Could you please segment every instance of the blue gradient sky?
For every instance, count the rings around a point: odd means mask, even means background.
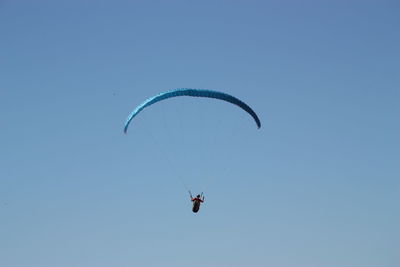
[[[0,8],[0,266],[21,267],[191,266],[358,267],[400,267],[400,140],[400,30],[399,1],[10,1],[1,0]],[[123,123],[134,107],[145,99],[159,92],[179,87],[204,88],[223,91],[241,98],[257,112],[264,125],[259,131],[246,113],[232,105],[210,100],[186,98],[175,99],[155,105],[141,113],[131,125],[128,135],[123,135]],[[206,193],[206,202],[198,214],[192,214],[185,186]]]

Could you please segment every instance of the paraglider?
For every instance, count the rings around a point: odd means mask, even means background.
[[[201,203],[205,202],[204,201],[204,198],[203,193],[199,194],[194,198],[193,197],[190,191],[189,190],[190,198],[193,204],[192,210],[195,214],[196,213],[199,211]]]
[[[222,100],[236,105],[245,111],[252,116],[258,128],[261,128],[261,123],[257,115],[250,106],[245,103],[239,99],[231,95],[221,92],[211,90],[203,89],[198,89],[183,88],[179,89],[176,89],[158,94],[146,100],[135,108],[130,114],[125,122],[124,131],[126,134],[129,126],[129,125],[134,117],[138,114],[145,108],[153,104],[166,99],[174,97],[183,96],[199,97],[212,98]]]
[[[252,117],[256,124],[259,129],[261,126],[261,122],[257,115],[251,107],[241,100],[233,96],[226,93],[205,89],[179,88],[181,89],[175,89],[158,94],[146,100],[135,108],[129,115],[125,123],[124,128],[124,133],[126,134],[129,126],[134,117],[140,113],[144,109],[160,101],[170,98],[181,96],[200,97],[216,99],[231,103],[239,107],[248,113]],[[204,201],[204,197],[202,193],[193,198],[191,192],[189,191],[191,201],[193,205],[192,210],[195,214],[199,211],[201,203],[205,202]]]

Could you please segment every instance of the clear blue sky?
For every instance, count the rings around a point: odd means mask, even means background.
[[[343,267],[400,267],[400,30],[400,5],[397,1],[23,1],[0,0],[0,267],[86,267],[131,266],[202,267],[206,266]],[[141,113],[131,125],[128,135],[123,135],[123,123],[133,108],[147,98],[162,91],[181,87],[214,89],[232,94],[247,102],[258,114],[264,124],[259,131],[246,113],[232,105],[216,101],[187,98],[173,99],[153,106]],[[206,193],[206,201],[197,215],[192,213],[185,186]]]

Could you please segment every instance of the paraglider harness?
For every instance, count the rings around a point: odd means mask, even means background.
[[[200,197],[193,198],[193,197],[190,190],[189,191],[190,196],[192,203],[193,201],[193,206],[192,210],[195,214],[196,213],[199,211],[200,205],[200,204],[205,201],[204,200],[203,191],[200,196]]]

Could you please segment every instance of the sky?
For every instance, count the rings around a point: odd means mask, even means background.
[[[0,266],[15,267],[191,266],[328,267],[400,267],[400,122],[400,5],[398,1],[147,1],[48,1],[0,0]],[[216,100],[182,97],[164,101],[145,110],[132,121],[127,136],[123,132],[124,123],[129,113],[144,100],[160,92],[176,88],[201,88],[222,91],[236,96],[251,106],[261,119],[262,126],[259,130],[250,116],[235,106]],[[205,202],[197,214],[192,213],[187,189],[205,194]]]

